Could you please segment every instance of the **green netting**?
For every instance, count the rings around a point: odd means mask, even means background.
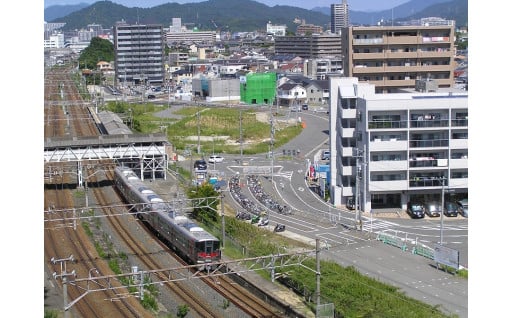
[[[276,73],[252,73],[246,75],[246,80],[244,84],[243,81],[240,85],[240,100],[248,104],[272,104],[274,101],[276,93]]]

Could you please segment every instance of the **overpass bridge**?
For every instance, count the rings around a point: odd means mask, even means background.
[[[158,176],[166,177],[166,169],[168,165],[168,160],[172,155],[173,151],[172,147],[164,133],[157,133],[153,134],[129,134],[105,135],[82,137],[55,137],[45,139],[44,146],[45,179],[63,173],[52,163],[69,163],[76,164],[76,174],[78,177],[78,186],[83,187],[83,166],[96,164],[101,160],[105,160],[109,159],[113,161],[117,164],[123,164],[129,166],[135,170],[139,170],[141,178],[149,177],[154,179]]]

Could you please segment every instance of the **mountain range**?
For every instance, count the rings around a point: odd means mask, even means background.
[[[289,6],[275,6],[271,7],[252,0],[210,0],[205,2],[184,4],[168,3],[150,8],[130,8],[108,1],[99,1],[90,5],[85,3],[77,5],[49,6],[44,11],[45,22],[66,22],[64,30],[72,30],[85,28],[88,24],[99,24],[106,28],[110,28],[118,21],[124,20],[128,23],[150,24],[157,23],[166,26],[170,24],[173,17],[180,17],[183,23],[188,26],[193,26],[203,30],[251,31],[265,28],[266,23],[281,24],[287,25],[289,30],[295,30],[297,20],[303,20],[308,24],[321,25],[326,31],[330,21],[330,8],[315,8],[311,10]],[[379,21],[398,21],[433,16],[455,20],[458,27],[467,26],[468,18],[468,0],[412,0],[389,10],[374,12],[349,11],[351,24],[374,25]]]

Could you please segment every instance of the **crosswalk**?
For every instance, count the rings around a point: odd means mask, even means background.
[[[398,228],[399,226],[398,224],[384,220],[374,219],[365,218],[364,220],[363,218],[363,231],[367,231],[372,232],[388,229]]]
[[[287,180],[291,180],[293,173],[293,171],[283,171],[276,173],[274,176],[286,178]]]

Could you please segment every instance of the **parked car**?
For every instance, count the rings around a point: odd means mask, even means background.
[[[330,150],[324,150],[322,153],[321,160],[330,160]]]
[[[441,205],[439,202],[435,201],[431,201],[426,204],[426,208],[425,213],[430,217],[439,217],[441,214],[442,210]]]
[[[201,159],[200,160],[196,160],[194,164],[194,168],[197,170],[207,170],[207,164],[205,160]]]
[[[456,202],[459,204],[460,208],[459,213],[464,217],[468,217],[468,199],[463,199]]]
[[[353,197],[351,197],[347,199],[347,201],[346,205],[347,209],[352,210],[356,209],[355,208],[355,198]]]
[[[302,106],[302,110],[308,110],[308,105],[307,104],[303,104]]]
[[[444,215],[451,217],[455,217],[459,214],[460,208],[460,207],[457,203],[449,201],[446,201],[445,204],[444,211]]]
[[[156,97],[156,96],[152,94],[148,94],[150,95],[147,95],[147,99],[155,99]]]
[[[290,106],[290,111],[295,112],[299,112],[302,110],[297,106]]]
[[[218,155],[211,155],[208,160],[209,163],[218,163],[223,162],[224,158],[222,156]]]
[[[424,218],[426,209],[424,204],[420,202],[408,202],[407,204],[407,208],[406,212],[410,215],[410,217],[415,219],[420,218]]]

